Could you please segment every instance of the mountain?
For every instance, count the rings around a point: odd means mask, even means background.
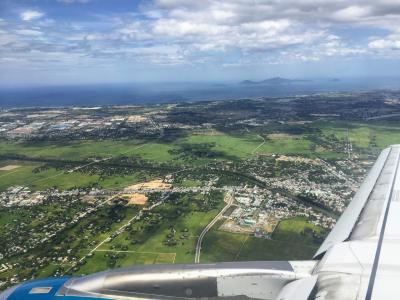
[[[279,77],[274,77],[270,78],[260,81],[245,80],[241,82],[240,83],[240,84],[247,85],[269,85],[286,84],[304,82],[308,82],[311,80],[294,79],[290,79]]]
[[[244,80],[240,82],[240,84],[249,85],[254,84],[258,84],[258,82],[249,80]]]

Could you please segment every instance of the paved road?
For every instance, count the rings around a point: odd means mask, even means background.
[[[200,258],[202,241],[204,237],[206,234],[219,219],[232,204],[233,202],[233,197],[231,194],[227,194],[226,198],[227,202],[226,206],[222,209],[214,219],[204,228],[199,237],[196,245],[195,262],[195,263],[199,263],[200,262]]]
[[[396,117],[400,116],[400,114],[399,113],[395,113],[393,114],[388,114],[377,116],[365,118],[365,120],[374,120],[387,118]]]
[[[105,239],[100,242],[93,248],[84,256],[80,259],[79,260],[78,262],[80,262],[87,258],[89,254],[91,254],[95,252],[95,251],[99,251],[98,248],[102,246],[102,245],[110,240],[112,235],[116,236],[122,233],[126,227],[130,225],[134,220],[138,219],[143,215],[143,211],[147,211],[151,210],[160,205],[161,205],[168,196],[165,196],[157,202],[151,205],[150,207],[144,208],[137,213],[139,214],[137,214],[130,219],[123,225],[111,234],[106,237]],[[69,268],[65,273],[69,272],[75,265],[75,264]],[[109,198],[105,201],[109,201],[110,199]]]
[[[266,141],[264,137],[258,134],[256,135],[261,138],[263,140],[257,147],[252,150],[252,154],[254,155],[258,149],[266,143]]]
[[[128,220],[125,224],[120,227],[106,238],[103,240],[92,249],[88,254],[90,254],[97,250],[102,245],[110,240],[112,235],[116,236],[117,235],[121,234],[125,229],[128,226],[136,219],[140,219],[143,214],[143,211],[149,211],[163,203],[163,201],[167,198],[165,197],[159,201],[153,204],[149,207],[145,208],[138,212],[135,216]],[[78,261],[81,261],[85,259],[87,255],[83,257]]]
[[[339,171],[336,170],[332,165],[325,161],[321,159],[320,158],[320,162],[326,166],[328,170],[334,174],[337,177],[345,181],[348,186],[352,186],[353,187],[358,185],[358,184],[355,180],[350,177],[345,175],[343,172]]]

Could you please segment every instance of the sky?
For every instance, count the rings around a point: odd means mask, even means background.
[[[224,81],[248,79],[261,79],[277,76],[292,78],[400,77],[400,0],[213,0],[34,0],[0,0],[0,85],[22,86],[27,85],[82,84],[90,83],[194,81]]]

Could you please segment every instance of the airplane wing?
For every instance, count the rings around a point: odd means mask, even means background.
[[[393,145],[382,152],[357,193],[331,232],[316,253],[312,261],[251,262],[241,262],[206,264],[162,265],[141,266],[122,269],[116,269],[76,278],[60,278],[31,281],[11,288],[0,294],[0,300],[67,299],[71,300],[94,299],[236,299],[317,300],[398,299],[400,288],[395,285],[400,282],[400,203],[400,145]]]
[[[382,152],[352,201],[315,255],[315,258],[321,258],[313,273],[318,274],[316,299],[399,299],[400,287],[396,287],[400,280],[400,172],[399,168],[400,152],[400,145],[393,145]]]

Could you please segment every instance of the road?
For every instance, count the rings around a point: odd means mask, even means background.
[[[199,263],[200,262],[200,258],[202,241],[205,235],[220,218],[225,212],[233,203],[234,199],[232,195],[233,193],[232,194],[228,193],[225,198],[227,203],[226,205],[210,223],[204,228],[199,237],[196,245],[195,262],[195,263]]]
[[[69,174],[86,167],[95,164],[108,161],[117,156],[124,155],[130,152],[141,148],[145,146],[147,144],[145,143],[144,143],[126,151],[122,153],[116,155],[101,159],[95,160],[92,162],[83,164],[66,171],[61,171],[61,172],[54,175],[48,176],[50,177],[40,178],[32,181],[28,184],[32,184],[37,182],[44,181],[60,176],[66,173]],[[7,175],[10,174],[9,172]]]
[[[321,163],[325,165],[330,172],[337,177],[345,181],[347,185],[352,187],[353,188],[356,186],[358,186],[358,184],[355,180],[350,177],[345,175],[343,172],[335,170],[337,169],[332,166],[332,165],[325,161],[321,159],[319,159]]]
[[[135,219],[140,219],[143,214],[143,211],[147,211],[151,210],[160,205],[161,205],[168,196],[165,196],[157,202],[151,205],[150,207],[144,208],[137,213],[139,214],[137,214],[130,219],[123,225],[116,230],[115,231],[100,242],[77,262],[81,262],[87,258],[88,256],[96,251],[100,251],[97,249],[102,246],[105,243],[111,240],[112,236],[116,236],[122,233],[128,225],[129,226]],[[68,269],[65,273],[69,272],[75,265],[75,264]],[[105,200],[109,202],[110,199]]]
[[[400,114],[399,113],[395,113],[393,114],[388,114],[377,116],[365,118],[365,120],[375,120],[387,118],[396,117],[400,116]]]
[[[264,137],[258,134],[257,136],[261,138],[263,140],[262,143],[260,143],[257,147],[253,149],[252,154],[254,155],[258,149],[266,143],[266,141]]]
[[[164,198],[148,207],[143,209],[137,214],[126,222],[125,224],[120,227],[106,238],[96,245],[88,254],[90,254],[94,252],[95,251],[106,242],[110,241],[111,240],[111,236],[115,236],[121,234],[127,226],[129,226],[134,220],[139,219],[140,219],[143,214],[143,211],[148,211],[163,203],[163,202],[166,198],[165,196]],[[78,261],[81,261],[85,259],[87,255],[83,257]]]

